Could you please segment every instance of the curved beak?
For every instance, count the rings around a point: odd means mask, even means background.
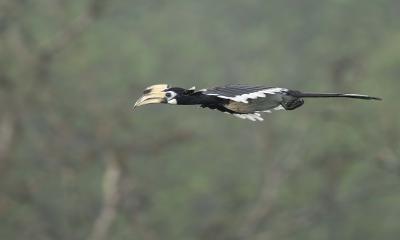
[[[166,101],[164,89],[165,91],[169,86],[165,84],[160,84],[158,85],[154,85],[149,87],[145,89],[144,94],[143,96],[138,99],[135,103],[133,107],[134,111],[136,107],[149,104],[165,103]]]

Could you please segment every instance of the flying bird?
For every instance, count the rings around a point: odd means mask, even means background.
[[[176,87],[172,87],[166,84],[158,84],[147,87],[144,91],[142,97],[138,99],[134,105],[133,109],[141,105],[161,103],[179,105],[200,105],[200,107],[218,110],[222,112],[230,114],[243,119],[248,119],[252,121],[263,121],[261,113],[265,112],[269,113],[273,110],[294,110],[304,104],[304,98],[349,98],[369,100],[381,100],[381,98],[358,94],[328,93],[309,93],[277,87],[253,86],[238,84],[234,84],[208,89],[203,89],[196,91],[195,87],[187,89]]]

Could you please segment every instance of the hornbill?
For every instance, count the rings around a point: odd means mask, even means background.
[[[203,89],[196,91],[194,87],[187,89],[176,87],[172,87],[166,84],[158,84],[146,88],[143,93],[143,96],[137,100],[133,108],[134,109],[139,106],[149,104],[161,103],[183,105],[199,105],[204,108],[215,109],[235,116],[244,119],[248,119],[254,121],[264,121],[259,113],[266,112],[270,113],[273,110],[293,110],[305,104],[303,98],[351,98],[369,100],[381,100],[381,98],[358,94],[328,93],[307,93],[294,90],[290,90],[285,88],[258,86],[252,86],[240,84],[232,84],[220,87],[216,87],[211,89]]]

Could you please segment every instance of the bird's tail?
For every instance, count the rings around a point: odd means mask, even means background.
[[[366,95],[358,94],[353,94],[333,93],[306,93],[295,91],[291,93],[290,94],[290,95],[301,98],[351,98],[369,100],[382,100],[382,99],[378,97],[374,97]]]

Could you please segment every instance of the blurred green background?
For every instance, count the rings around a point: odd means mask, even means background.
[[[306,239],[324,240],[343,239],[397,239],[400,234],[400,119],[398,94],[400,89],[400,0],[234,0],[228,1],[202,0],[84,0],[0,0],[0,239],[87,240],[121,239],[168,240],[221,239],[225,240]],[[382,102],[361,101],[345,99],[308,100],[302,108],[289,112],[280,111],[265,116],[265,121],[256,123],[196,107],[154,105],[131,111],[133,104],[146,86],[165,82],[173,86],[206,88],[231,83],[259,84],[309,91],[362,93],[385,98]]]

